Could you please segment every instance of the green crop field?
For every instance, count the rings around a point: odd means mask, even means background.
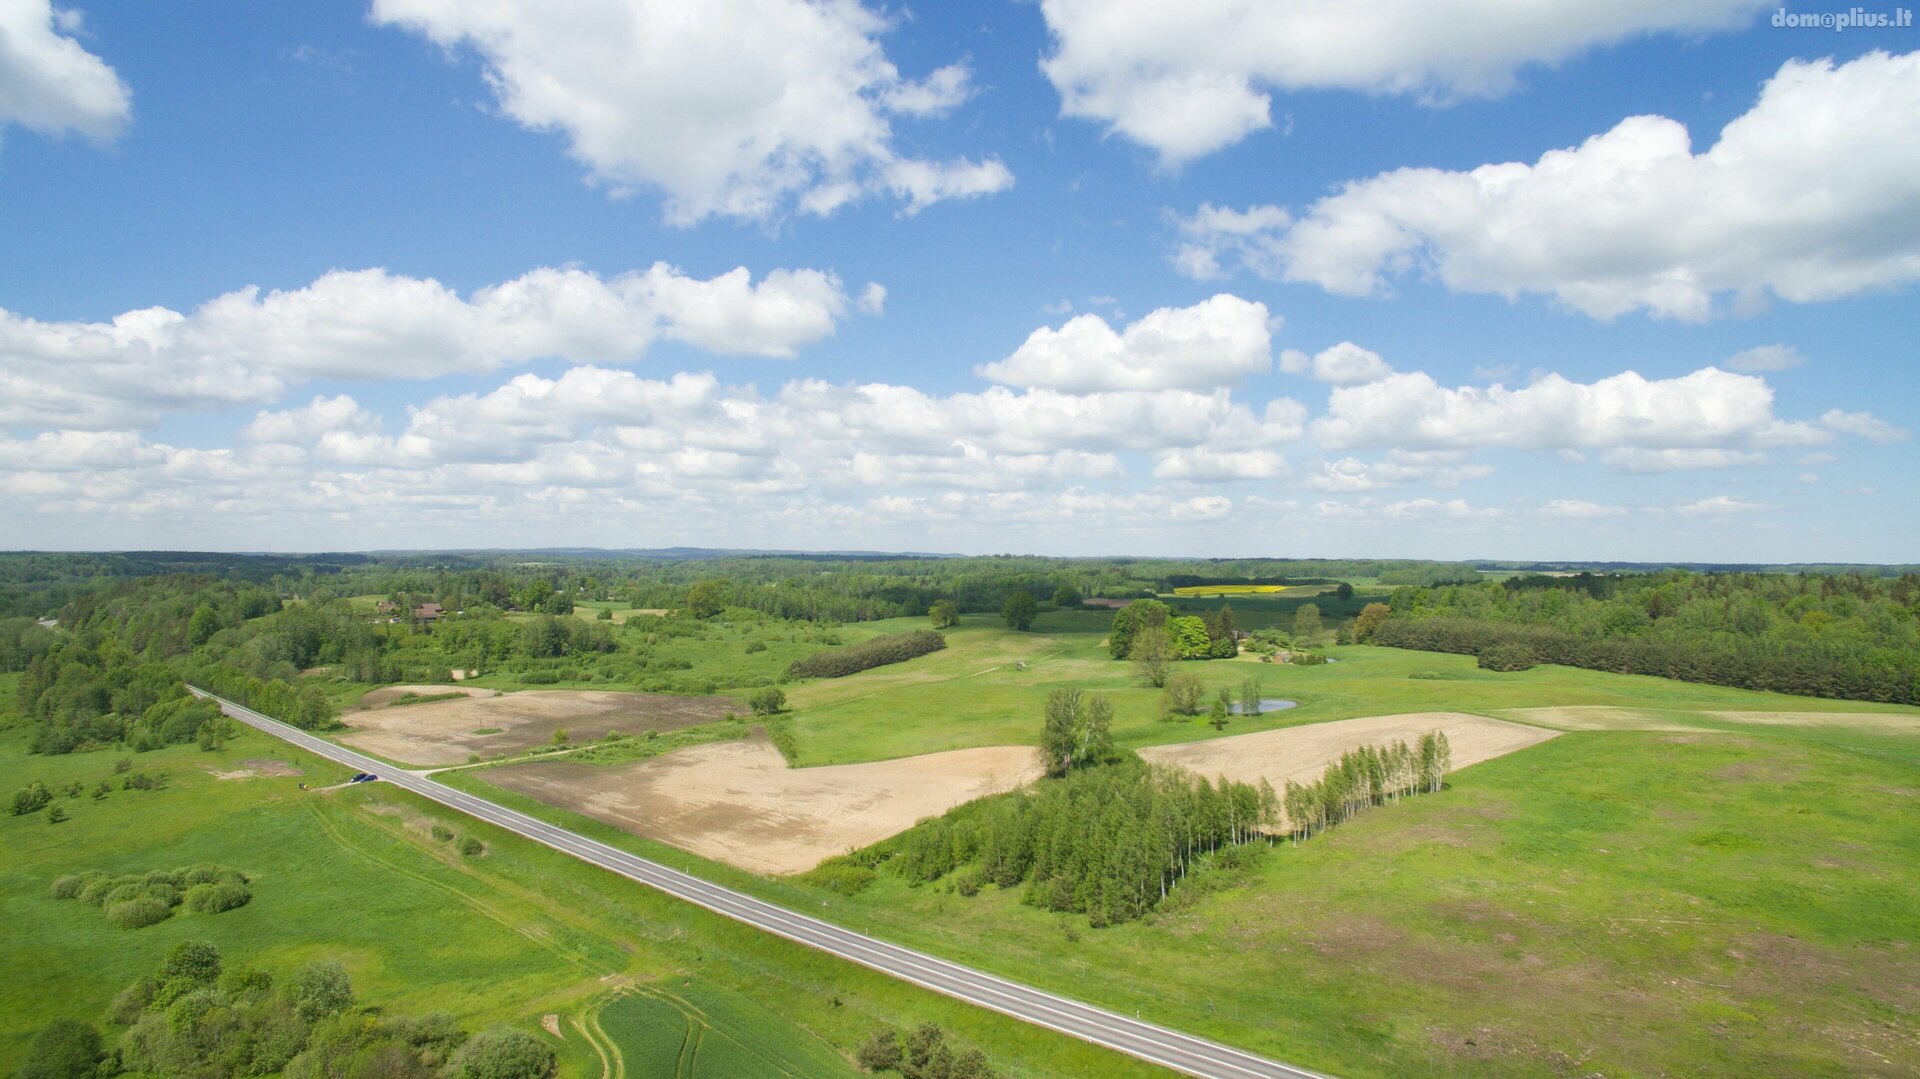
[[[621,987],[672,983],[690,976],[754,1020],[749,1047],[805,1063],[848,1054],[877,1025],[937,1021],[962,1043],[981,1047],[1015,1075],[1146,1074],[1120,1057],[918,990],[740,926],[379,784],[318,794],[296,788],[344,780],[347,772],[248,731],[215,753],[185,745],[131,756],[136,770],[168,775],[164,789],[62,799],[71,819],[50,825],[44,813],[0,817],[0,917],[9,927],[0,998],[0,1074],[17,1070],[33,1031],[57,1015],[99,1022],[113,993],[156,967],[167,949],[182,939],[211,939],[230,960],[282,971],[319,956],[342,961],[362,999],[394,1015],[449,1010],[468,1030],[503,1022],[534,1032],[543,1013],[567,1017],[569,1037],[555,1044],[565,1077],[604,1075],[601,1052],[570,1020],[589,1014]],[[214,916],[179,913],[155,926],[127,931],[108,924],[96,907],[48,897],[54,877],[86,868],[130,873],[206,862],[235,867],[253,876],[254,899],[246,907]],[[0,792],[37,779],[57,788],[113,777],[118,751],[47,757],[26,755],[23,731],[0,731]],[[678,1045],[622,1042],[629,1069],[677,1059]],[[429,833],[434,822],[483,840],[487,854],[467,859]],[[297,765],[302,777],[215,778],[271,759]]]
[[[773,1013],[742,996],[702,982],[685,980],[610,1001],[594,1016],[594,1024],[627,1061],[642,1060],[641,1065],[627,1064],[631,1079],[728,1079],[749,1076],[839,1079],[859,1072],[822,1041],[808,1037]],[[660,1051],[660,1046],[676,1046],[677,1056]]]

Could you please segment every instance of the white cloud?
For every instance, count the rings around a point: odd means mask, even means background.
[[[1576,148],[1549,152],[1534,163],[1489,164],[1467,172],[1409,167],[1351,183],[1295,216],[1275,207],[1255,207],[1233,220],[1266,222],[1262,228],[1223,227],[1227,212],[1208,206],[1180,224],[1184,242],[1175,264],[1217,274],[1227,260],[1276,280],[1310,282],[1345,296],[1381,293],[1393,277],[1430,275],[1451,291],[1506,296],[1540,293],[1603,320],[1640,308],[1661,317],[1700,321],[1725,307],[1727,297],[1753,304],[1769,293],[1795,303],[1822,301],[1920,280],[1920,217],[1910,209],[1920,197],[1920,54],[1871,53],[1848,63],[1788,61],[1766,85],[1753,109],[1726,126],[1714,147],[1696,156],[1681,123],[1657,116],[1634,116]],[[1779,363],[1785,355],[1770,351],[1747,359]]]
[[[864,288],[858,300],[858,307],[862,313],[876,317],[883,315],[888,292],[884,286],[870,281]]]
[[[1233,504],[1231,499],[1223,496],[1196,496],[1174,504],[1170,508],[1170,513],[1175,519],[1188,520],[1215,520],[1223,518],[1232,512]]]
[[[1760,504],[1741,500],[1727,495],[1718,495],[1687,504],[1673,507],[1670,512],[1683,516],[1727,516],[1752,512],[1768,508]]]
[[[1206,389],[1238,383],[1247,377],[1271,371],[1271,320],[1265,305],[1222,293],[1187,308],[1159,308],[1117,333],[1102,316],[1086,314],[1070,319],[1057,330],[1045,327],[1035,330],[1010,357],[975,368],[979,376],[1007,385],[1078,392],[1101,390]]]
[[[1485,465],[1464,463],[1460,452],[1412,452],[1396,450],[1380,461],[1368,462],[1350,456],[1323,463],[1318,470],[1303,481],[1307,487],[1332,492],[1362,492],[1411,483],[1428,483],[1440,487],[1451,487],[1465,481],[1483,478],[1494,473],[1493,467]]]
[[[1786,370],[1798,366],[1804,362],[1804,357],[1793,347],[1781,344],[1773,344],[1754,347],[1735,354],[1727,359],[1724,364],[1728,369],[1745,372],[1768,372]]]
[[[1343,341],[1309,358],[1304,352],[1290,349],[1283,351],[1280,362],[1281,369],[1287,373],[1308,374],[1317,380],[1337,385],[1351,385],[1377,381],[1392,373],[1391,367],[1376,353],[1352,343]]]
[[[1418,0],[1298,0],[1281,4],[1254,0],[1198,0],[1177,5],[1151,0],[1043,0],[1042,9],[1055,45],[1041,66],[1062,97],[1062,115],[1091,120],[1156,152],[1171,165],[1220,149],[1272,124],[1270,90],[1341,89],[1390,94],[1415,93],[1431,100],[1500,94],[1510,88],[1519,69],[1569,58],[1594,47],[1656,32],[1691,34],[1738,28],[1772,6],[1769,0],[1578,0],[1525,4],[1472,0],[1441,4]]]
[[[304,444],[314,442],[330,432],[369,433],[377,426],[377,420],[350,396],[342,394],[333,397],[317,396],[306,406],[295,409],[259,412],[256,417],[240,434],[251,443]]]
[[[1602,456],[1603,462],[1617,471],[1632,474],[1656,473],[1669,471],[1749,466],[1767,463],[1768,459],[1764,453],[1718,448],[1674,448],[1654,449],[1634,447],[1623,447],[1606,451]]]
[[[1284,456],[1276,451],[1251,449],[1238,452],[1224,452],[1202,446],[1178,448],[1164,452],[1159,458],[1152,471],[1155,478],[1196,482],[1281,479],[1288,475],[1289,469]]]
[[[1825,437],[1807,425],[1783,423],[1772,414],[1772,389],[1758,376],[1732,374],[1708,367],[1676,379],[1649,380],[1631,371],[1582,385],[1551,373],[1518,390],[1502,386],[1443,388],[1424,372],[1395,374],[1373,383],[1334,389],[1326,416],[1311,425],[1316,441],[1330,449],[1373,447],[1413,450],[1462,450],[1497,447],[1537,450],[1613,450],[1612,464],[1624,468],[1659,463],[1670,468],[1732,463],[1725,454]],[[1648,455],[1634,451],[1688,451]]]
[[[271,401],[291,385],[312,378],[424,378],[453,373],[477,373],[548,356],[577,361],[626,362],[640,358],[657,338],[676,339],[718,353],[785,357],[832,334],[851,304],[834,275],[816,270],[774,270],[756,284],[743,267],[702,281],[662,263],[607,279],[579,269],[537,269],[512,280],[475,290],[465,299],[438,281],[393,275],[382,269],[330,272],[302,289],[264,292],[252,286],[211,299],[188,316],[161,307],[127,312],[106,323],[42,322],[0,310],[0,425],[108,428],[150,423],[165,412]],[[881,297],[869,288],[866,299],[876,307]]]
[[[965,65],[945,65],[918,82],[902,77],[877,40],[888,28],[884,19],[853,0],[822,3],[788,0],[574,0],[562,16],[541,0],[374,0],[373,20],[415,31],[448,49],[468,44],[480,55],[502,111],[528,129],[560,132],[594,180],[620,190],[646,186],[665,192],[667,220],[686,225],[713,214],[766,221],[798,209],[819,215],[880,191],[907,199],[909,213],[940,199],[975,196],[1007,188],[1013,177],[997,159],[928,161],[897,153],[889,116],[936,117],[957,108],[972,92]]]
[[[1910,434],[1907,430],[1886,422],[1864,412],[1847,412],[1837,409],[1826,411],[1820,418],[1820,422],[1828,428],[1841,433],[1852,435],[1877,444],[1886,444],[1906,440]]]
[[[77,11],[55,12],[48,0],[5,0],[0,3],[0,129],[11,122],[48,134],[75,132],[98,140],[116,135],[131,116],[131,93],[113,69],[98,57],[86,51],[73,37],[82,22]]]
[[[1568,519],[1593,519],[1622,515],[1627,512],[1623,507],[1596,503],[1591,501],[1572,499],[1557,499],[1545,503],[1539,511],[1543,516]]]

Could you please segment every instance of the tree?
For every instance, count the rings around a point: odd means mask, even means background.
[[[1165,697],[1172,711],[1182,715],[1194,715],[1198,713],[1203,692],[1203,686],[1199,678],[1192,674],[1183,672],[1171,676],[1167,681],[1165,689]]]
[[[702,620],[713,618],[724,609],[726,600],[726,583],[718,579],[701,579],[691,586],[688,593],[686,605],[689,616]]]
[[[99,1065],[106,1055],[100,1034],[90,1023],[63,1017],[52,1020],[36,1034],[29,1050],[27,1063],[17,1074],[22,1079],[88,1079],[98,1073]]]
[[[1150,626],[1164,625],[1171,612],[1170,606],[1155,600],[1144,599],[1133,601],[1116,613],[1108,641],[1111,656],[1116,659],[1127,659],[1130,655],[1133,638],[1140,630]]]
[[[1082,693],[1078,688],[1063,687],[1051,690],[1045,706],[1040,744],[1040,753],[1043,770],[1050,777],[1063,777],[1070,771],[1077,742]]]
[[[614,618],[611,607],[601,607],[596,615],[596,619],[602,621],[610,621]]]
[[[1374,602],[1366,605],[1355,619],[1353,625],[1352,632],[1354,643],[1364,643],[1371,639],[1377,628],[1391,616],[1393,610],[1385,604]]]
[[[344,968],[336,961],[322,960],[308,963],[296,972],[288,985],[288,995],[297,1013],[304,1019],[311,1021],[337,1014],[353,1004],[353,994],[350,981]]]
[[[1231,706],[1231,693],[1222,687],[1211,704],[1209,723],[1216,731],[1224,729],[1227,724]]]
[[[874,1072],[897,1070],[903,1061],[904,1054],[897,1032],[890,1028],[883,1027],[874,1031],[857,1051],[856,1060],[861,1067]]]
[[[62,805],[55,803],[48,808],[47,817],[49,824],[57,824],[69,820],[69,815]]]
[[[1308,603],[1298,608],[1295,617],[1294,636],[1309,648],[1322,632],[1321,612],[1316,604]]]
[[[1164,624],[1144,627],[1133,635],[1128,658],[1134,663],[1137,674],[1149,684],[1157,688],[1165,686],[1174,656],[1174,650],[1171,638]]]
[[[218,948],[211,942],[203,940],[186,940],[178,943],[167,953],[159,973],[159,979],[163,984],[178,981],[195,986],[204,987],[215,985],[222,971],[222,960]]]
[[[511,1028],[499,1027],[483,1031],[473,1036],[457,1053],[447,1073],[459,1079],[546,1079],[555,1073],[556,1059],[553,1051],[530,1035]]]
[[[1342,600],[1348,600],[1352,599],[1355,593],[1351,583],[1345,582],[1341,582],[1335,592],[1336,597]]]
[[[1114,755],[1115,749],[1111,728],[1114,709],[1110,701],[1102,695],[1086,698],[1081,720],[1079,759],[1084,762],[1093,763],[1108,760]]]
[[[221,627],[220,619],[217,613],[210,605],[203,603],[196,608],[189,621],[188,628],[188,640],[191,646],[198,647],[206,643]]]
[[[52,791],[41,781],[33,781],[26,787],[16,791],[9,805],[12,815],[25,815],[36,811],[46,806],[52,799]]]
[[[1023,589],[1009,595],[1003,607],[1002,614],[1008,626],[1018,631],[1028,631],[1038,614],[1038,604],[1032,595]]]
[[[1055,606],[1062,608],[1071,608],[1078,607],[1082,601],[1082,594],[1072,584],[1062,584],[1053,592],[1052,601]]]
[[[749,698],[749,705],[752,712],[757,715],[773,715],[782,711],[786,703],[784,692],[776,687],[769,686],[755,691]]]
[[[1241,714],[1245,716],[1257,716],[1262,714],[1263,687],[1258,678],[1248,678],[1241,681],[1240,692]]]
[[[959,624],[959,613],[955,604],[952,600],[943,598],[935,601],[929,608],[929,615],[932,626],[937,629],[950,627]]]

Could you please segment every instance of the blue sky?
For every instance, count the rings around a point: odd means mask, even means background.
[[[882,7],[857,3],[381,0],[371,5],[15,3],[0,10],[0,433],[5,547],[263,549],[677,544],[998,552],[1831,561],[1912,561],[1914,281],[1920,277],[1920,46],[1914,27],[1780,28],[1781,7],[1734,0],[1539,3],[1518,23],[1489,0],[1331,4],[988,3]]]

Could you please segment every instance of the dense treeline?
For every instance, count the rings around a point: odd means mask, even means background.
[[[904,1079],[996,1079],[997,1073],[992,1070],[984,1054],[975,1047],[956,1051],[946,1037],[944,1029],[934,1023],[920,1023],[903,1040],[895,1029],[883,1026],[875,1030],[856,1052],[856,1060],[862,1068],[875,1073],[896,1072]]]
[[[1150,910],[1206,856],[1226,846],[1262,838],[1277,821],[1278,800],[1271,788],[1222,780],[1217,784],[1182,770],[1133,762],[1077,770],[1031,789],[978,800],[921,824],[890,844],[896,853],[886,864],[911,881],[931,881],[968,866],[958,885],[967,894],[988,882],[1007,889],[1024,884],[1022,902],[1045,909],[1085,913],[1094,927],[1137,919]]]
[[[788,668],[789,678],[841,677],[878,666],[901,662],[946,648],[945,636],[932,630],[916,630],[903,633],[882,635],[853,645],[822,651],[795,661]]]
[[[347,973],[337,962],[315,959],[281,982],[264,970],[248,966],[227,968],[218,949],[210,942],[186,940],[170,949],[158,970],[124,989],[114,1000],[108,1018],[130,1028],[111,1049],[94,1026],[76,1019],[56,1019],[37,1034],[22,1079],[91,1079],[125,1074],[194,1079],[281,1075],[289,1079],[343,1079],[378,1076],[382,1079],[548,1079],[557,1066],[554,1052],[531,1035],[500,1027],[470,1037],[449,1015],[393,1016],[358,1004]]]
[[[1441,790],[1452,765],[1451,747],[1444,731],[1434,730],[1422,736],[1414,748],[1399,740],[1384,746],[1365,746],[1343,753],[1338,761],[1330,762],[1321,779],[1305,785],[1286,780],[1280,797],[1290,835],[1296,842],[1349,819],[1371,807],[1395,803],[1416,793],[1435,793]]]
[[[1391,617],[1370,626],[1358,638],[1389,646],[1479,655],[1497,648],[1501,668],[1540,662],[1804,695],[1920,704],[1920,575],[1880,578],[1861,575],[1695,574],[1674,570],[1659,574],[1520,578],[1501,584],[1397,589],[1390,598]]]

